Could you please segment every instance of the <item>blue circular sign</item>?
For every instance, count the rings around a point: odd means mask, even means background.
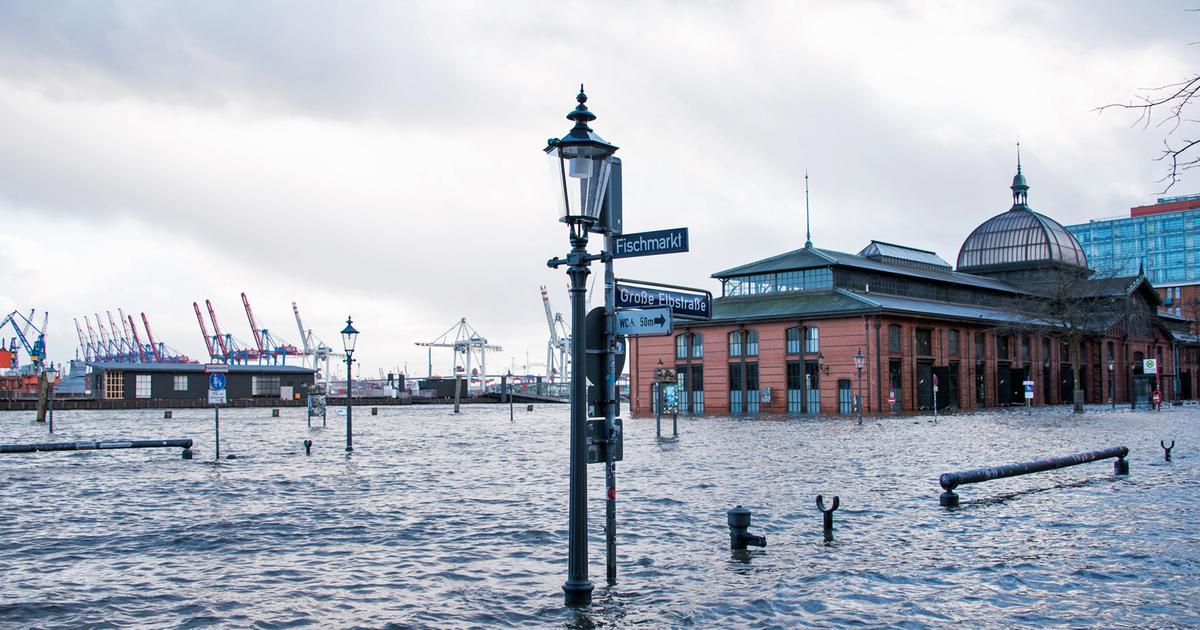
[[[215,390],[223,390],[226,386],[226,375],[222,373],[213,373],[209,375],[209,388]]]

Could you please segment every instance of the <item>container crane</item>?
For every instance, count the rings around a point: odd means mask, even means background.
[[[109,360],[106,349],[102,353],[102,347],[88,317],[85,314],[84,319],[88,334],[88,337],[94,350],[94,360],[99,361],[104,361]]]
[[[491,345],[471,327],[464,316],[460,321],[432,342],[416,342],[415,345],[429,348],[429,372],[432,377],[432,348],[437,347],[452,348],[454,353],[453,372],[456,377],[460,372],[467,380],[469,392],[473,379],[478,381],[478,391],[482,392],[486,387],[486,352],[490,350],[499,352],[504,350],[499,346]],[[478,357],[479,367],[479,375],[473,375],[471,367],[473,357]]]
[[[304,327],[296,302],[292,302],[293,309],[297,327],[301,337],[304,352],[302,362],[307,367],[307,360],[310,356],[312,360],[312,369],[320,371],[320,363],[324,363],[323,377],[328,380],[330,373],[328,360],[332,357],[344,357],[344,353],[336,353],[309,329]]]
[[[138,360],[141,362],[146,362],[146,355],[144,346],[143,346],[137,333],[137,328],[132,316],[133,315],[128,316],[129,322],[132,332],[133,338],[138,355]]]
[[[274,363],[286,363],[286,356],[302,356],[301,352],[292,344],[272,336],[267,328],[259,329],[257,325],[249,302],[246,293],[242,291],[241,296],[259,354],[260,362],[264,357]]]
[[[45,360],[46,356],[44,331],[33,324],[30,318],[34,315],[34,310],[30,310],[30,317],[27,317],[18,311],[14,310],[0,321],[0,329],[10,324],[17,336],[16,338],[29,357],[30,364],[25,373],[32,375],[40,374],[45,368]],[[30,342],[30,332],[34,332],[38,335]],[[11,348],[15,357],[16,351],[15,345]],[[18,318],[23,322],[23,326],[18,322]]]
[[[118,337],[119,331],[112,314],[111,311],[105,311],[109,321],[110,329],[114,337],[117,341],[118,351],[123,360],[128,360],[132,358],[132,348],[124,335]]]
[[[561,377],[564,381],[570,373],[568,366],[570,351],[571,336],[560,313],[553,313],[546,287],[542,285],[541,294],[550,335],[547,345],[546,377],[551,383],[555,382],[556,377]]]
[[[80,348],[83,352],[84,361],[93,361],[95,357],[95,352],[90,343],[86,339],[82,329],[78,321],[78,318],[74,318],[74,322],[76,327],[80,343]]]
[[[220,328],[215,312],[210,300],[206,299],[206,304],[213,326],[216,338],[227,363],[247,363],[251,360],[259,359],[259,354],[255,349],[249,348],[243,343],[239,341],[231,334],[223,333]]]
[[[224,358],[216,352],[214,345],[214,339],[209,336],[200,308],[197,302],[193,302],[194,309],[210,359],[215,362],[219,361],[223,361]]]

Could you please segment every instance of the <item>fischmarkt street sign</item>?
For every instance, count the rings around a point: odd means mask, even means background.
[[[649,336],[663,336],[672,334],[672,316],[670,308],[663,307],[650,309],[618,309],[616,313],[616,333],[622,335]]]
[[[612,257],[617,258],[626,258],[675,253],[683,253],[689,251],[688,244],[688,228],[683,227],[664,230],[619,235],[614,237]]]

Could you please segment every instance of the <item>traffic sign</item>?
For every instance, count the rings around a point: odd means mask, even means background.
[[[615,304],[617,308],[646,308],[668,307],[675,315],[703,319],[711,319],[711,301],[709,295],[696,293],[688,293],[658,288],[616,284]]]
[[[606,385],[605,376],[607,368],[607,352],[605,334],[605,307],[596,307],[589,312],[585,318],[584,327],[585,350],[586,354],[584,363],[586,379],[594,385],[599,386]],[[625,362],[624,341],[619,335],[617,341],[620,349],[616,355],[616,374],[620,374],[623,370]]]
[[[208,404],[214,405],[221,404],[226,404],[227,399],[226,392],[227,378],[225,372],[214,372],[209,374],[208,381],[209,388],[208,391]]]
[[[615,329],[617,334],[626,335],[641,335],[645,336],[662,335],[670,335],[672,331],[672,315],[670,309],[665,307],[652,309],[618,309],[616,313],[616,324]]]
[[[229,365],[222,363],[210,363],[204,365],[204,373],[225,373],[229,372]]]
[[[688,228],[684,227],[631,234],[618,235],[614,237],[613,258],[626,258],[673,253],[681,253],[689,251],[688,242]]]
[[[1157,374],[1157,359],[1145,359],[1143,363],[1143,370],[1144,374]]]
[[[1024,397],[1028,400],[1034,399],[1034,381],[1028,380],[1023,381],[1024,391]]]

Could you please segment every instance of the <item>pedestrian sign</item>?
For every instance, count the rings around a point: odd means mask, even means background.
[[[1024,391],[1024,395],[1025,399],[1030,400],[1034,399],[1034,381],[1026,380],[1028,381],[1023,381]]]
[[[219,372],[213,372],[208,374],[208,404],[213,405],[226,404],[226,390],[227,378],[225,373]]]

